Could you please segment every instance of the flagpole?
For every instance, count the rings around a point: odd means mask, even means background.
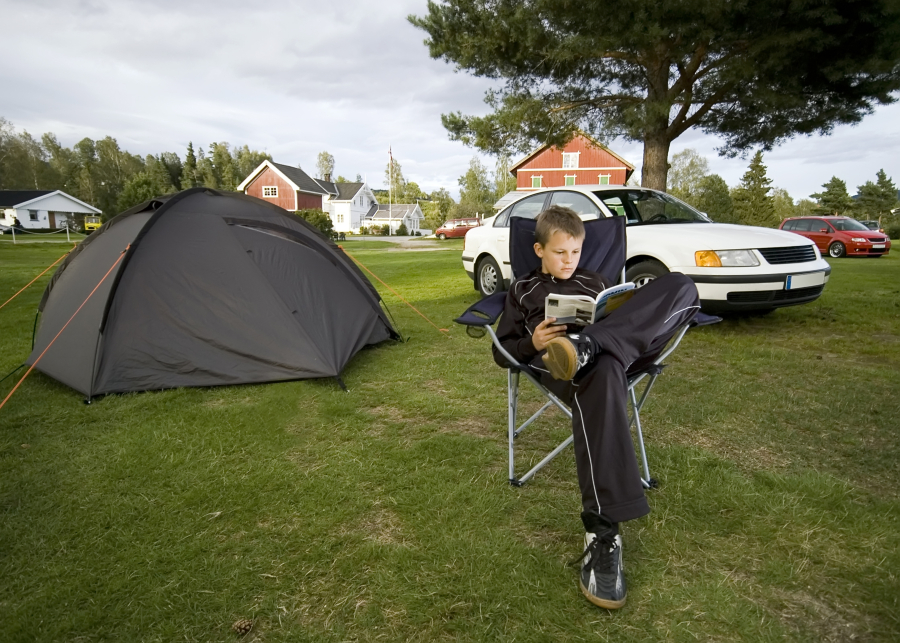
[[[389,236],[392,236],[392,196],[393,174],[393,163],[392,150],[389,145],[389,154],[390,158],[389,169],[390,174],[389,189]]]

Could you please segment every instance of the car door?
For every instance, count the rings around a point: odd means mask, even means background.
[[[806,235],[815,242],[821,251],[826,252],[833,238],[834,231],[830,225],[823,219],[815,219],[809,219],[810,225],[810,229]]]
[[[516,216],[524,218],[536,218],[545,208],[545,204],[548,198],[549,194],[545,192],[529,196],[515,203],[497,217],[493,227],[498,229],[496,239],[496,251],[502,266],[510,266],[509,245],[509,219]]]

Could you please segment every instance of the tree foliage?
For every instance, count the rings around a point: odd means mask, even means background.
[[[712,220],[722,223],[736,223],[737,221],[734,215],[734,206],[728,185],[722,177],[716,174],[704,176],[699,182],[696,194],[696,200],[690,203],[709,216]]]
[[[495,184],[491,181],[487,167],[476,157],[472,157],[467,172],[459,178],[460,192],[460,201],[453,217],[464,216],[460,213],[465,210],[465,216],[471,216],[475,214],[490,215],[493,211],[493,204],[496,200],[496,193]]]
[[[876,182],[868,181],[863,185],[858,187],[858,198],[855,204],[855,209],[858,219],[877,219],[890,214],[891,210],[897,207],[898,203],[897,194],[897,188],[891,178],[887,176],[882,168],[876,173]]]
[[[797,134],[827,133],[838,123],[857,123],[877,105],[895,101],[891,93],[900,88],[900,7],[895,0],[823,0],[814,3],[759,0],[750,3],[721,0],[670,2],[635,0],[614,10],[594,0],[430,0],[426,16],[408,16],[411,23],[427,32],[428,53],[474,75],[502,80],[503,86],[486,94],[492,113],[482,117],[446,114],[441,118],[451,137],[492,153],[530,150],[540,144],[564,145],[580,129],[603,141],[615,135],[644,142],[643,185],[665,190],[670,142],[694,127],[723,138],[722,152],[732,154],[759,147],[767,149]]]
[[[811,194],[811,197],[816,200],[817,204],[815,210],[816,214],[823,215],[841,215],[850,214],[853,207],[853,201],[848,192],[844,181],[834,175],[827,183],[823,184],[823,192]]]
[[[293,213],[309,223],[325,236],[330,239],[333,234],[333,224],[331,219],[325,212],[320,209],[302,209]]]
[[[53,133],[44,133],[39,140],[27,132],[18,133],[10,122],[0,116],[0,189],[12,190],[17,189],[61,190],[102,210],[103,220],[107,220],[122,210],[154,197],[181,189],[200,186],[232,190],[264,160],[271,158],[268,154],[252,150],[246,145],[232,149],[227,142],[211,143],[209,157],[200,148],[196,154],[193,145],[189,142],[183,161],[177,153],[167,151],[142,158],[121,149],[116,139],[108,136],[99,140],[84,138],[69,148],[62,145]]]
[[[335,162],[334,156],[327,151],[323,151],[318,154],[316,166],[317,168],[317,178],[331,180],[334,174]]]
[[[674,155],[673,155],[669,172],[668,187],[668,192],[674,196],[696,206],[696,201],[699,196],[700,183],[709,173],[709,164],[706,158],[693,149],[688,148]]]
[[[752,160],[747,171],[743,176],[740,185],[732,191],[732,197],[734,208],[734,216],[739,224],[767,227],[777,227],[781,220],[777,218],[774,199],[770,193],[772,180],[766,175],[766,167],[762,162],[762,151],[757,151]]]

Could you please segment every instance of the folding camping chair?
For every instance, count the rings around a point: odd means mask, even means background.
[[[494,345],[509,363],[508,374],[508,430],[509,482],[517,487],[524,484],[573,442],[572,434],[557,446],[524,475],[517,477],[515,470],[515,443],[520,434],[553,405],[572,421],[571,409],[540,382],[540,377],[529,365],[519,362],[502,347],[492,327],[503,312],[507,292],[498,292],[472,305],[455,321],[467,327],[467,333],[481,336],[488,332]],[[719,322],[720,318],[700,313],[677,329],[667,343],[650,349],[630,366],[626,374],[630,407],[629,428],[634,427],[642,465],[642,482],[645,488],[655,488],[657,483],[650,473],[643,436],[640,413],[654,384],[665,366],[663,362],[678,346],[689,328]],[[598,272],[612,282],[624,281],[624,271],[626,255],[625,217],[612,217],[585,221],[585,237],[579,267]],[[510,259],[514,281],[540,266],[540,260],[533,251],[536,220],[513,217],[510,221]],[[544,405],[521,425],[517,425],[519,382],[522,375],[548,400]],[[644,381],[643,389],[638,395],[638,385]]]

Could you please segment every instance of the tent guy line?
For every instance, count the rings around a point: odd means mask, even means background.
[[[42,276],[66,257],[71,251],[69,250],[52,264],[45,269],[30,282],[27,284],[0,306],[1,309],[34,283]],[[72,251],[76,247],[73,245]]]
[[[0,404],[0,410],[4,406],[32,371],[40,360],[68,326],[109,275],[122,260],[127,252],[131,247],[130,243],[119,255],[116,260],[102,278],[95,286],[87,297],[58,332],[55,336],[32,364],[26,372]]]

